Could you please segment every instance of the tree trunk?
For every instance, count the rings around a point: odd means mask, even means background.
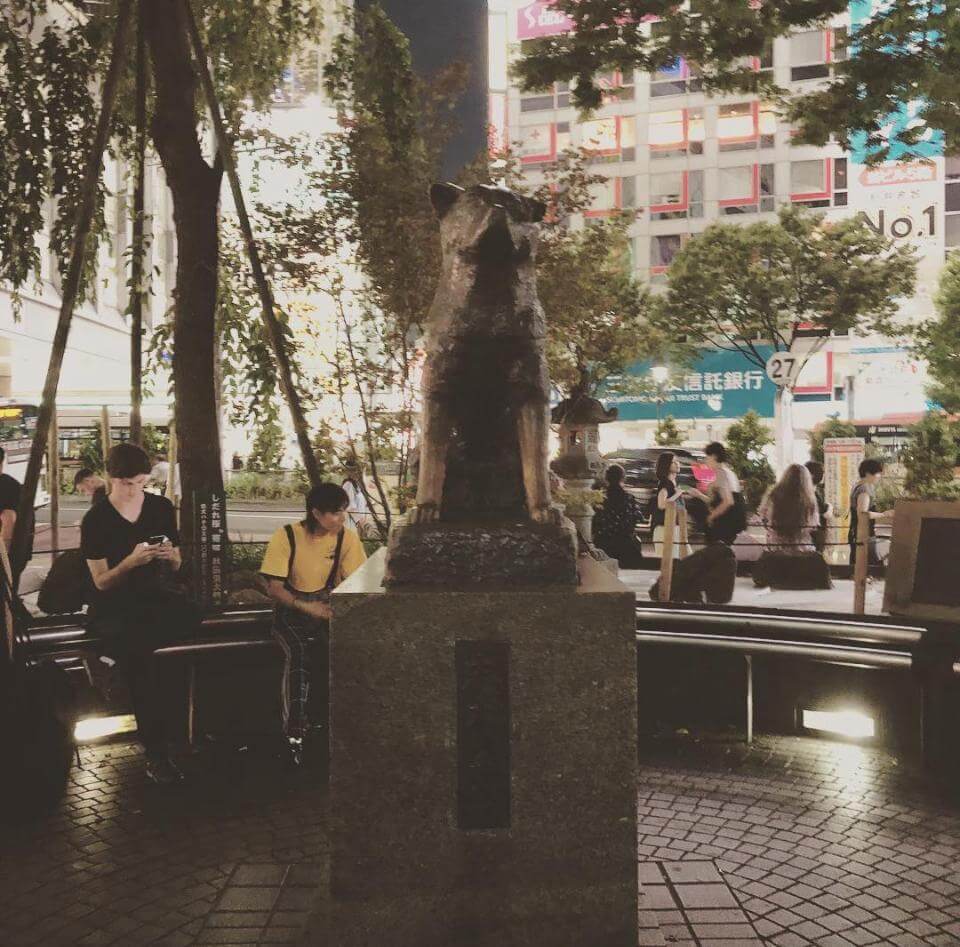
[[[174,324],[174,385],[182,493],[181,526],[187,538],[192,535],[194,492],[223,489],[215,371],[215,317],[217,296],[218,212],[222,172],[204,160],[195,115],[196,80],[191,60],[183,7],[179,0],[154,0],[141,6],[151,56],[156,96],[151,131],[172,195],[178,248]]]
[[[791,387],[778,387],[775,397],[775,443],[777,463],[777,476],[781,475],[786,468],[794,462],[793,454],[794,444],[792,407],[793,401],[793,392]]]

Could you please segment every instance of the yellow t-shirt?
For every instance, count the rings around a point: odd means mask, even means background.
[[[297,591],[308,593],[320,591],[325,586],[332,567],[337,543],[337,535],[332,533],[317,535],[309,533],[301,522],[292,525],[296,550],[289,576],[290,546],[285,527],[278,528],[269,541],[261,566],[261,573],[267,577],[285,580]],[[360,567],[367,558],[361,541],[356,532],[348,527],[344,527],[344,535],[337,578],[334,584],[338,585]]]

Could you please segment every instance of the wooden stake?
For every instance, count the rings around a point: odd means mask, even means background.
[[[685,506],[681,505],[678,508],[679,536],[680,547],[679,550],[679,558],[685,558],[689,546],[689,534],[688,513]]]
[[[125,57],[133,0],[120,0],[109,65],[101,92],[101,107],[92,147],[86,165],[84,181],[71,248],[70,264],[63,285],[62,301],[52,345],[35,432],[21,493],[20,505],[13,538],[14,562],[25,562],[28,554],[31,537],[27,528],[30,521],[44,454],[47,449],[51,420],[55,412],[56,396],[73,313],[78,298],[89,236],[96,205],[97,187],[100,177],[103,154],[109,138],[111,120],[117,88]]]
[[[854,568],[854,597],[853,614],[865,614],[865,600],[869,561],[870,515],[868,511],[858,512],[858,518],[856,544],[856,558]]]
[[[260,297],[263,321],[266,327],[277,366],[277,373],[281,389],[288,406],[300,449],[305,470],[312,485],[319,485],[322,475],[311,445],[309,434],[299,395],[294,384],[291,363],[286,347],[283,329],[276,317],[272,291],[265,276],[248,215],[231,145],[227,135],[207,59],[189,0],[182,1],[197,68],[204,91],[216,138],[218,149],[230,186],[253,275]]]
[[[56,552],[59,548],[59,503],[60,483],[59,436],[56,414],[51,419],[47,459],[48,481],[48,490],[50,497],[50,540],[52,553],[51,562],[56,559]]]
[[[665,508],[664,529],[659,587],[659,601],[664,602],[669,602],[671,598],[671,591],[674,562],[673,554],[674,550],[677,511],[675,503],[668,503]]]

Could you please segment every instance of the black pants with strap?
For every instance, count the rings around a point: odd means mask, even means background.
[[[155,656],[156,649],[198,636],[202,618],[201,610],[190,599],[174,594],[154,593],[143,599],[126,601],[123,606],[95,616],[90,628],[103,639],[102,653],[116,661],[129,690],[137,723],[139,737],[148,756],[162,756],[167,752],[168,730],[164,713],[165,690],[160,679],[159,663]]]
[[[272,633],[284,653],[285,660],[281,685],[281,711],[284,733],[290,738],[303,739],[309,726],[308,704],[311,700],[311,690],[314,705],[323,717],[317,723],[326,723],[325,714],[329,699],[329,623],[284,606],[277,606],[274,611]],[[298,599],[310,601],[329,601],[329,593],[323,591],[311,594],[292,592]]]

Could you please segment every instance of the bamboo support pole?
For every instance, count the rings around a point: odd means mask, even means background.
[[[283,329],[276,316],[272,291],[264,271],[251,226],[230,140],[227,134],[209,66],[189,0],[182,0],[188,29],[198,72],[207,102],[221,160],[230,185],[235,207],[253,275],[261,301],[262,315],[276,362],[279,384],[289,410],[306,472],[312,485],[318,485],[323,477],[314,453],[300,397],[293,380],[293,373]]]
[[[104,476],[107,486],[107,492],[110,493],[110,478],[107,468],[107,460],[111,445],[110,420],[109,408],[106,404],[101,407],[101,444],[104,466]]]
[[[70,264],[63,284],[61,305],[53,340],[31,451],[21,493],[20,507],[14,533],[15,561],[26,561],[31,539],[28,530],[44,455],[47,450],[50,424],[55,411],[56,397],[73,313],[79,293],[89,236],[94,215],[103,154],[108,142],[114,102],[124,62],[132,8],[132,0],[120,0],[108,69],[101,91],[101,106],[93,141],[87,162],[70,253]]]
[[[677,511],[675,503],[668,503],[665,508],[663,541],[659,587],[659,601],[664,602],[669,602],[671,598],[671,591],[674,562],[674,551]]]
[[[130,285],[132,296],[130,301],[131,385],[131,402],[129,428],[129,438],[132,443],[142,446],[142,333],[145,270],[144,265],[145,241],[144,237],[145,221],[146,98],[146,58],[143,17],[138,15],[136,42],[136,98],[135,109],[136,145]]]
[[[178,460],[178,446],[175,422],[171,420],[168,430],[168,446],[167,455],[168,465],[166,491],[166,496],[174,505],[175,509],[179,509],[179,505],[175,494],[176,478],[176,471]]]
[[[48,481],[48,491],[50,498],[50,543],[52,551],[59,549],[59,507],[60,485],[59,436],[57,419],[55,412],[51,420],[47,459]],[[54,551],[52,559],[57,555]]]

